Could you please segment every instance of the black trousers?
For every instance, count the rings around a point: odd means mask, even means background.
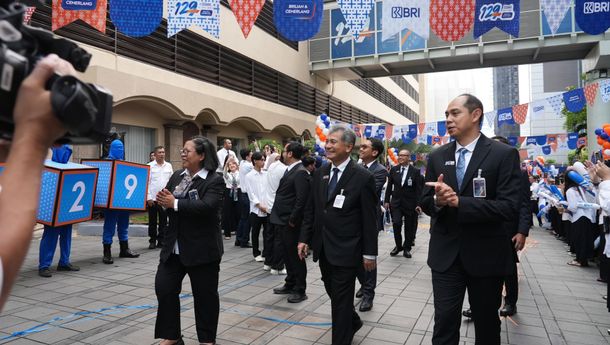
[[[408,211],[408,210],[398,207],[392,207],[391,210],[394,234],[395,243],[397,248],[403,248],[408,251],[411,251],[412,244],[415,240],[416,236],[416,232],[417,216],[415,210]],[[402,227],[404,223],[405,238],[403,244],[402,237]]]
[[[375,290],[377,279],[377,268],[369,272],[365,270],[362,264],[357,271],[357,278],[360,284],[363,295],[363,299],[373,300],[375,295]]]
[[[219,272],[219,261],[191,267],[186,267],[182,264],[178,255],[172,254],[166,262],[159,264],[155,280],[155,290],[159,306],[155,326],[155,338],[175,340],[181,336],[180,315],[180,302],[179,295],[181,291],[184,276],[188,273],[193,293],[197,336],[199,342],[215,342],[219,317],[219,309],[220,305],[218,292]]]
[[[517,265],[518,261],[518,257],[515,250],[514,259],[514,266],[511,274],[504,277],[504,284],[506,292],[505,303],[515,306],[517,302],[518,298],[518,292],[519,288],[518,283],[518,270]]]
[[[259,241],[261,226],[263,229],[263,242],[264,246],[263,253],[265,258],[267,257],[269,250],[266,239],[269,235],[268,220],[269,216],[260,217],[253,213],[250,214],[249,222],[251,226],[252,247],[254,258],[262,254],[259,248],[260,241]]]
[[[265,256],[265,264],[269,265],[272,269],[276,270],[280,270],[284,269],[284,248],[282,240],[281,231],[282,231],[281,226],[269,223],[270,235],[269,244],[273,246],[272,254],[269,259]],[[265,246],[267,246],[267,242],[265,242]]]
[[[349,267],[335,266],[328,262],[322,249],[320,254],[319,261],[320,270],[325,289],[331,300],[332,336],[332,345],[347,345],[352,343],[354,333],[354,328],[360,321],[360,317],[355,311],[353,301],[356,274],[358,269],[357,267]]]
[[[158,206],[156,203],[148,207],[148,217],[149,223],[148,228],[149,242],[153,243],[157,242],[162,243],[164,239],[165,234],[167,230],[167,214],[165,210],[159,205]]]
[[[277,226],[282,237],[282,245],[284,249],[284,258],[287,271],[287,275],[285,279],[285,286],[292,288],[296,293],[305,293],[306,289],[306,283],[307,269],[305,260],[301,260],[298,256],[297,249],[300,232],[300,227],[294,228],[287,225],[275,225]]]
[[[462,307],[466,289],[467,289],[475,328],[475,345],[500,345],[500,321],[498,313],[501,303],[501,297],[503,277],[473,277],[466,273],[458,257],[449,269],[444,272],[432,271],[432,277],[435,313],[432,345],[459,345]]]
[[[229,188],[226,188],[224,197],[223,201],[222,214],[222,228],[224,231],[224,237],[230,237],[232,232],[237,232],[237,227],[239,223],[240,218],[239,199],[239,190],[233,191]],[[237,194],[237,200],[235,200],[233,193]]]
[[[249,217],[250,211],[249,198],[247,194],[240,191],[239,194],[239,209],[240,217],[236,234],[236,244],[243,245],[247,245],[250,239],[250,230]]]

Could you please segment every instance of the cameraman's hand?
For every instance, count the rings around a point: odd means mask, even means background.
[[[53,112],[51,105],[51,92],[45,89],[45,84],[55,71],[60,75],[74,75],[76,73],[71,64],[66,61],[61,59],[56,54],[52,54],[45,57],[39,61],[32,72],[22,83],[18,93],[13,116],[15,124],[15,132],[13,137],[13,141],[28,138],[46,150],[49,146],[63,135],[66,131],[60,121]]]

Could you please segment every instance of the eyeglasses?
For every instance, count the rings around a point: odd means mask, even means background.
[[[180,149],[179,152],[182,155],[188,155],[188,153],[193,152],[194,152],[194,150]]]

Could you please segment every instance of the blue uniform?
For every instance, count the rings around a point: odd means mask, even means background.
[[[128,241],[129,211],[117,210],[111,210],[109,209],[105,211],[105,217],[103,229],[103,244],[112,244],[112,239],[115,233],[115,230],[118,230],[119,241]],[[108,159],[119,160],[125,160],[124,149],[124,145],[119,139],[115,139],[110,145]]]

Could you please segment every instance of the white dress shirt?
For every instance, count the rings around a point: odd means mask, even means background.
[[[240,188],[242,193],[247,193],[247,174],[253,170],[253,164],[250,162],[246,160],[242,160],[240,163],[239,170]]]
[[[601,217],[606,216],[606,217],[610,216],[610,180],[606,180],[601,182],[598,187],[598,194],[599,204],[601,207]],[[605,248],[603,253],[610,259],[610,234],[605,234],[606,242]]]
[[[266,187],[265,202],[267,207],[270,214],[274,204],[277,189],[278,189],[280,181],[284,174],[287,168],[283,163],[279,161],[275,161],[269,166],[266,177]]]
[[[209,171],[204,168],[203,168],[197,172],[193,177],[198,176],[203,179],[205,180],[206,179],[209,172]],[[177,239],[176,239],[173,252],[174,254],[179,255],[180,253]],[[175,199],[174,204],[174,211],[178,212],[178,199]],[[182,176],[186,174],[187,170],[185,169],[180,175]]]
[[[150,167],[148,195],[147,200],[155,200],[157,193],[165,188],[169,180],[173,173],[172,165],[168,162],[164,161],[164,163],[160,165],[155,161],[148,163]]]
[[[222,173],[223,173],[224,164],[228,154],[233,157],[237,160],[236,155],[234,151],[223,148],[217,151],[217,155],[219,160],[219,167],[217,168],[217,172]]]
[[[260,172],[254,169],[247,174],[247,185],[248,195],[250,203],[250,212],[255,214],[259,217],[264,217],[269,215],[256,206],[258,204],[259,206],[266,207],[265,203],[265,199],[266,175],[268,173],[261,170]]]
[[[408,166],[400,166],[400,170],[402,171],[401,182],[401,186],[404,186],[405,181],[408,174],[408,172],[410,165],[406,165]]]
[[[579,220],[583,216],[589,219],[591,223],[595,223],[595,216],[596,210],[588,208],[578,207],[578,202],[585,203],[591,203],[592,201],[587,192],[583,188],[579,187],[571,187],[566,193],[566,197],[568,204],[568,209],[572,214],[571,218],[571,222],[574,223]]]
[[[456,141],[455,162],[455,166],[457,169],[457,166],[460,154],[458,151],[462,148],[464,148],[468,151],[464,154],[464,171],[466,171],[474,150],[478,141],[480,138],[480,133],[479,136],[473,141],[467,145],[466,146],[462,146],[459,142]]]

